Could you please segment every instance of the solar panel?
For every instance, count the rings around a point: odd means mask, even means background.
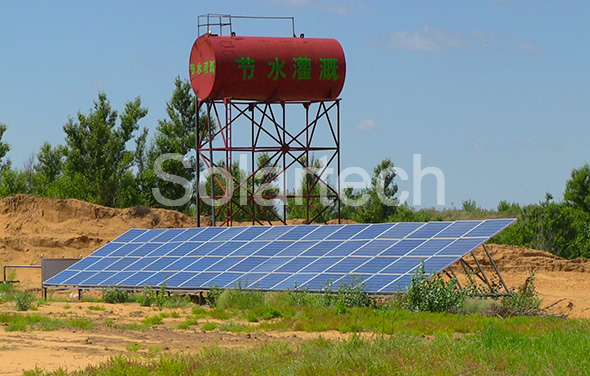
[[[415,223],[411,222],[374,224],[268,226],[153,229],[131,229],[85,258],[44,282],[44,287],[101,288],[107,286],[118,286],[131,289],[147,286],[159,288],[202,291],[214,287],[226,288],[239,285],[243,288],[267,290],[306,288],[314,292],[332,284],[333,288],[350,280],[362,282],[364,290],[373,294],[389,293],[406,290],[416,269],[423,263],[426,272],[440,272],[514,222],[514,219],[488,219],[490,220]]]

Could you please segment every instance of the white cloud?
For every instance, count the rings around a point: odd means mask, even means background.
[[[420,30],[411,32],[407,31],[396,31],[373,38],[371,43],[390,50],[395,50],[399,49],[413,51],[435,51],[447,49],[454,49],[462,47],[465,43],[465,37],[459,33],[445,30],[430,26],[425,26]]]
[[[373,120],[369,119],[366,119],[356,124],[356,128],[362,131],[369,132],[367,131],[371,131],[377,127],[378,127],[378,123],[377,125]]]
[[[346,15],[371,12],[373,8],[365,1],[359,0],[353,1],[355,0],[274,0],[275,3],[280,3],[292,6],[306,6],[328,13],[333,13],[342,15]]]
[[[497,48],[514,50],[523,53],[538,53],[542,50],[534,43],[515,36],[507,35],[493,35],[477,30],[466,32],[453,31],[441,29],[433,26],[425,26],[421,29],[416,31],[395,31],[377,36],[369,40],[369,43],[378,47],[388,50],[400,50],[426,52],[432,52],[459,49]]]

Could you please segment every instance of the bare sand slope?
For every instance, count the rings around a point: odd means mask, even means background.
[[[178,212],[161,209],[152,209],[141,207],[122,209],[114,209],[73,199],[59,200],[27,195],[16,195],[0,200],[0,264],[39,264],[39,257],[70,257],[85,256],[131,228],[149,228],[190,227],[195,225],[195,219]]]

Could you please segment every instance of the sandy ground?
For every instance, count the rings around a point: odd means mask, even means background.
[[[18,195],[0,200],[0,264],[39,265],[41,255],[48,257],[69,257],[86,256],[130,228],[193,227],[195,219],[174,211],[140,208],[112,209],[76,200],[53,200],[34,196]],[[318,335],[300,332],[286,333],[267,333],[251,335],[200,331],[172,330],[176,319],[168,318],[163,326],[144,332],[108,328],[103,325],[94,330],[75,330],[8,332],[0,327],[0,375],[22,374],[22,369],[32,369],[37,365],[49,371],[63,366],[71,370],[100,362],[115,354],[128,353],[128,345],[135,342],[141,344],[138,353],[161,352],[193,351],[203,346],[216,344],[222,347],[246,347],[272,340],[297,342]],[[509,288],[519,287],[534,270],[536,288],[543,300],[543,305],[547,306],[559,301],[551,310],[556,313],[564,313],[573,318],[590,318],[590,259],[564,260],[546,252],[519,247],[492,244],[487,246]],[[135,304],[123,305],[106,305],[106,311],[88,311],[88,303],[54,303],[40,307],[38,313],[70,317],[76,316],[87,317],[100,322],[112,319],[119,323],[156,313]],[[15,269],[10,272],[24,288],[39,288],[41,281],[39,269]],[[490,279],[500,282],[482,248],[474,253]],[[14,304],[8,303],[0,305],[0,312],[14,312]],[[341,334],[322,332],[322,337],[341,338]],[[452,268],[458,272],[462,269],[458,264]],[[476,263],[468,258],[473,267]]]
[[[54,302],[42,306],[29,314],[49,315],[56,318],[69,319],[82,317],[90,319],[97,324],[95,329],[90,330],[72,329],[63,329],[52,331],[31,331],[25,332],[0,330],[0,375],[20,375],[25,370],[34,369],[37,365],[47,371],[63,368],[70,370],[75,370],[103,362],[112,356],[120,354],[154,354],[188,352],[193,352],[205,346],[218,346],[224,348],[246,348],[277,340],[289,343],[298,343],[304,340],[321,336],[330,339],[346,339],[349,335],[333,331],[318,333],[296,332],[269,332],[248,334],[213,331],[206,332],[198,328],[205,323],[217,321],[210,318],[200,319],[197,325],[188,330],[173,329],[178,323],[183,322],[191,310],[160,310],[140,306],[136,303],[116,304],[91,303],[74,301],[70,303],[64,302]],[[146,331],[120,329],[104,326],[109,321],[119,326],[132,323],[140,323],[143,318],[165,312],[178,311],[180,318],[165,318],[163,324]],[[14,303],[0,304],[0,313],[14,313]],[[130,351],[130,344],[140,344],[139,349]],[[104,311],[88,309],[97,306],[105,307]]]

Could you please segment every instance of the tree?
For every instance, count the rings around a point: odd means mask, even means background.
[[[145,139],[138,138],[137,149],[141,159],[137,162],[140,172],[140,190],[147,205],[152,206],[167,207],[155,198],[152,192],[152,188],[157,188],[161,196],[169,200],[178,200],[186,194],[186,190],[183,185],[161,179],[154,171],[154,163],[162,156],[169,153],[178,154],[190,162],[190,167],[186,167],[179,159],[169,159],[161,164],[163,172],[180,177],[191,184],[193,190],[195,186],[197,167],[195,147],[196,147],[196,131],[195,127],[196,113],[194,102],[195,97],[192,93],[190,82],[176,77],[174,84],[174,88],[171,99],[166,105],[167,119],[158,121],[158,126],[149,147],[145,145]],[[195,203],[189,201],[182,205],[174,207],[174,209],[188,213]],[[205,126],[205,117],[201,115],[199,119],[199,125],[202,130]]]
[[[565,202],[570,205],[578,208],[590,214],[590,165],[587,163],[581,167],[573,170],[571,174],[571,178],[566,182],[564,197]]]
[[[398,188],[394,180],[396,176],[393,163],[388,157],[382,161],[374,168],[370,186],[355,193],[349,190],[344,192],[349,193],[348,200],[343,201],[347,207],[345,212],[350,212],[351,219],[363,223],[369,223],[384,222],[388,221],[391,216],[395,214],[398,202],[395,198]],[[357,202],[356,206],[350,210],[348,203],[353,200]],[[363,205],[358,205],[360,199]]]
[[[63,128],[66,134],[65,160],[64,164],[65,172],[68,178],[84,186],[84,193],[76,192],[73,197],[87,200],[99,204],[112,207],[132,205],[137,200],[136,193],[135,180],[131,169],[135,153],[126,149],[127,142],[133,139],[133,134],[138,128],[138,121],[147,115],[148,109],[141,107],[140,97],[126,103],[124,112],[119,115],[117,111],[112,109],[105,93],[99,93],[98,100],[94,102],[94,108],[87,114],[78,113],[76,119],[70,118]],[[117,117],[120,121],[117,127]]]
[[[590,214],[582,210],[567,204],[553,202],[551,194],[546,194],[545,201],[538,204],[527,205],[521,209],[518,221],[494,238],[494,242],[502,244],[513,244],[547,251],[564,258],[590,257]]]
[[[66,149],[61,145],[54,147],[48,142],[45,142],[41,147],[40,151],[36,154],[37,163],[34,164],[33,168],[35,172],[41,176],[45,184],[50,184],[63,175]]]
[[[2,138],[7,129],[6,125],[2,123],[0,123],[0,168],[5,166],[7,164],[2,162],[2,160],[10,150],[10,145],[7,143],[2,141]]]

